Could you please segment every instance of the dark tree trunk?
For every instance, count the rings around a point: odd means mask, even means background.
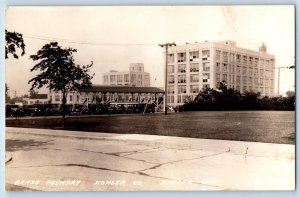
[[[63,111],[62,112],[62,118],[63,116],[62,121],[62,127],[64,130],[65,126],[65,121],[66,107],[66,92],[64,89],[63,92],[62,107]]]

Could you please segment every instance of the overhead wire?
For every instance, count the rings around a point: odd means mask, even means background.
[[[64,39],[51,37],[34,35],[28,34],[23,34],[23,36],[28,38],[41,40],[52,41],[58,41],[62,42],[78,44],[90,45],[94,45],[111,46],[155,46],[153,45],[157,46],[159,44],[155,43],[122,43],[104,42],[86,41],[74,40]]]

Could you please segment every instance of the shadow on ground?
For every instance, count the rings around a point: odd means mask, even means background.
[[[49,141],[38,141],[33,139],[27,140],[21,140],[7,139],[6,142],[6,151],[12,152],[22,150],[22,151],[26,151],[38,149],[41,149],[41,147],[49,145],[52,145],[51,140]]]

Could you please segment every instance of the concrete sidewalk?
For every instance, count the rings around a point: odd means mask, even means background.
[[[12,155],[12,160],[6,164],[6,184],[37,190],[48,191],[77,191],[128,190],[293,190],[295,186],[295,145],[215,140],[150,135],[97,133],[73,131],[15,128],[6,127],[7,155]]]

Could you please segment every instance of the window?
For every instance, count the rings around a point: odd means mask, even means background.
[[[175,82],[174,80],[174,76],[172,75],[168,75],[168,79],[167,77],[168,81],[168,83],[171,84]]]
[[[178,88],[178,94],[186,93],[186,85],[179,85]]]
[[[242,81],[243,85],[247,84],[247,77],[242,77]]]
[[[108,75],[104,75],[104,84],[108,84]]]
[[[241,70],[241,66],[239,65],[237,65],[236,72],[238,74],[240,74]]]
[[[249,57],[249,61],[251,65],[253,62],[253,57]]]
[[[177,98],[177,103],[181,103],[181,96],[179,94]]]
[[[58,102],[60,101],[60,96],[59,95],[55,95],[55,101]]]
[[[222,56],[223,62],[228,62],[228,52],[222,52]]]
[[[199,72],[199,64],[198,64],[192,63],[194,64],[190,64],[190,72]]]
[[[205,57],[210,57],[210,50],[203,50],[202,52],[202,56]]]
[[[233,84],[234,82],[234,75],[231,75],[230,78],[230,83]]]
[[[230,54],[230,61],[232,64],[235,60],[235,54],[231,53]]]
[[[197,61],[199,60],[199,51],[192,51],[194,52],[190,52],[189,56],[190,54],[190,62]]]
[[[216,74],[216,81],[217,83],[220,82],[220,74]]]
[[[132,84],[134,81],[135,83],[137,79],[136,78],[136,74],[131,74],[131,80]]]
[[[186,53],[178,53],[178,62],[186,62]]]
[[[250,67],[248,69],[248,75],[251,76],[253,75],[253,69],[254,68]]]
[[[168,56],[168,63],[174,63],[174,54],[168,54],[167,58]]]
[[[174,103],[174,96],[171,96],[171,103]]]
[[[242,75],[247,75],[247,69],[248,68],[244,67],[242,69]]]
[[[124,82],[129,82],[129,74],[124,74]]]
[[[236,84],[240,84],[241,82],[241,77],[240,76],[236,76]]]
[[[141,81],[142,79],[142,74],[138,74],[138,80]]]
[[[168,73],[174,73],[174,65],[169,65],[168,68]]]
[[[210,64],[208,63],[203,63],[203,71],[209,71],[210,69]]]
[[[186,71],[186,65],[178,65],[178,72],[183,73],[187,72]]]
[[[265,79],[261,78],[259,80],[259,85],[263,86],[262,85],[264,84],[264,80]]]
[[[227,74],[223,74],[222,77],[222,81],[228,82],[228,75]]]
[[[178,83],[186,83],[186,75],[178,75]]]
[[[111,75],[110,78],[110,83],[115,83],[115,75]]]
[[[168,86],[168,93],[170,94],[174,94],[174,89],[175,91],[174,86]]]
[[[220,63],[218,61],[216,64],[216,71],[220,71]]]
[[[252,77],[248,77],[248,84],[252,84],[253,82],[253,78]]]
[[[199,93],[199,86],[197,85],[191,85],[190,88],[190,92],[193,93]]]
[[[205,89],[210,88],[210,85],[208,84],[204,84],[206,85],[203,85],[204,90]]]
[[[194,75],[196,74],[192,75],[190,75],[190,82],[199,82],[199,75],[198,74]]]
[[[223,64],[222,71],[226,72],[228,69],[228,64],[224,63]]]
[[[243,62],[246,63],[247,61],[247,56],[243,56]]]
[[[221,60],[221,51],[220,50],[216,50],[216,60],[219,61]]]
[[[73,100],[73,96],[71,94],[69,97],[69,101],[72,102]]]
[[[203,75],[203,79],[210,79],[210,74],[208,73],[204,73]]]
[[[254,76],[257,77],[258,77],[258,69],[256,67],[254,71]]]
[[[117,83],[122,83],[123,79],[123,75],[117,75]]]

